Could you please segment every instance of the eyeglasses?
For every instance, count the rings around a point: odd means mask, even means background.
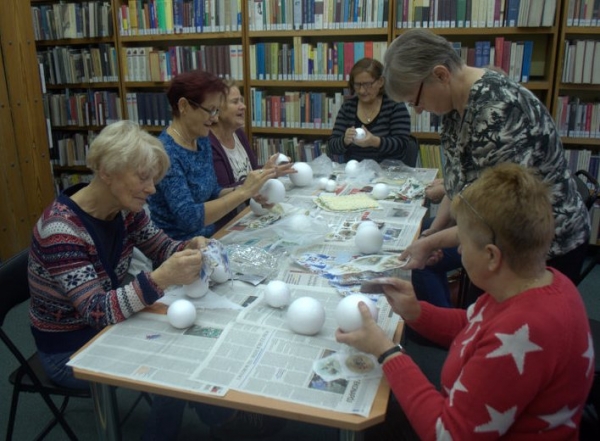
[[[492,244],[497,246],[496,241],[496,235],[495,231],[491,226],[484,218],[470,203],[462,194],[463,193],[459,193],[458,196],[470,209],[485,226],[491,231],[492,235]]]
[[[186,98],[188,102],[192,104],[192,105],[201,109],[208,113],[211,118],[218,116],[220,109],[218,108],[209,109],[199,104],[188,98]]]
[[[360,90],[362,88],[366,89],[364,90],[369,90],[374,84],[377,80],[374,81],[353,83],[353,89],[356,91]]]
[[[424,79],[420,84],[416,98],[414,102],[413,103],[409,102],[407,103],[412,107],[418,107],[420,103],[420,100],[423,87],[424,83]]]

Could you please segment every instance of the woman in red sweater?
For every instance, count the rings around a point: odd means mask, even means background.
[[[529,171],[516,164],[502,164],[487,171],[453,200],[452,208],[457,224],[462,262],[472,281],[486,292],[467,310],[442,308],[418,301],[410,282],[391,278],[382,279],[387,300],[408,325],[427,338],[450,349],[441,376],[442,388],[438,392],[408,355],[404,355],[400,347],[389,340],[372,319],[365,305],[360,305],[364,325],[360,330],[349,333],[336,332],[337,339],[378,357],[394,394],[415,430],[423,440],[486,440],[500,438],[514,440],[536,439],[551,440],[577,439],[582,411],[593,380],[594,353],[585,309],[577,289],[567,277],[546,265],[546,255],[554,235],[554,223],[548,187]]]

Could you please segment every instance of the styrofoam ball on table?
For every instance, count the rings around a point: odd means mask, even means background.
[[[229,280],[230,278],[230,274],[228,273],[223,265],[216,265],[218,266],[214,267],[210,277],[211,280],[218,284],[223,283]]]
[[[262,206],[262,205],[257,202],[252,198],[251,198],[249,202],[250,207],[252,212],[257,216],[261,216],[268,213],[270,211],[269,210],[263,207]]]
[[[369,220],[364,220],[366,221],[362,221],[358,226],[356,230],[357,232],[365,228],[370,227],[378,228],[378,226],[376,222]]]
[[[276,204],[282,202],[285,198],[286,191],[283,183],[277,179],[269,179],[262,187],[259,193],[267,199],[267,203],[272,204]]]
[[[306,296],[294,300],[287,310],[287,323],[291,330],[299,334],[306,335],[314,335],[321,331],[324,324],[326,315],[325,310],[321,303],[316,299]]]
[[[169,322],[174,328],[182,329],[190,327],[196,319],[197,314],[195,306],[188,300],[180,299],[175,301],[168,307],[167,316]]]
[[[376,199],[384,199],[390,194],[390,190],[388,185],[384,183],[376,183],[372,190],[372,196]]]
[[[363,228],[356,232],[355,240],[355,244],[360,252],[366,254],[371,254],[376,253],[380,251],[383,244],[383,234],[377,227],[368,226]]]
[[[337,183],[335,180],[329,179],[326,184],[325,189],[328,192],[334,192],[337,187]]]
[[[290,292],[288,287],[286,283],[282,281],[276,280],[272,280],[267,284],[265,292],[265,300],[268,305],[275,308],[280,308],[288,305],[290,300]]]
[[[319,179],[318,183],[318,187],[321,189],[325,189],[329,180],[329,178],[327,177],[323,177]]]
[[[362,316],[358,307],[359,302],[364,302],[367,306],[374,320],[377,321],[378,311],[375,303],[368,297],[362,294],[351,294],[351,295],[344,297],[338,304],[335,311],[335,317],[339,328],[344,332],[351,332],[360,329],[363,324]]]
[[[194,298],[200,298],[208,293],[209,287],[208,279],[200,277],[200,278],[188,285],[184,285],[184,292],[187,297]]]
[[[279,154],[275,161],[275,165],[279,165],[281,164],[290,162],[290,158],[284,154],[283,153],[279,153]]]
[[[346,165],[345,168],[345,173],[349,175],[349,176],[353,176],[357,173],[359,164],[359,162],[355,160],[349,160]]]
[[[361,140],[365,138],[366,136],[366,130],[362,128],[356,128],[356,132],[355,137],[356,140]]]
[[[291,167],[296,170],[296,173],[292,173],[288,175],[291,181],[294,185],[299,187],[306,186],[312,183],[313,177],[313,171],[311,166],[305,162],[297,162]]]
[[[311,222],[310,217],[306,215],[301,213],[291,215],[288,219],[288,223],[289,229],[295,233],[306,231],[311,228]]]

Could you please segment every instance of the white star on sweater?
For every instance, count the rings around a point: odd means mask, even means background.
[[[464,355],[464,351],[465,351],[468,344],[472,341],[473,341],[478,332],[480,328],[479,326],[478,326],[474,333],[468,338],[464,339],[461,343],[461,344],[463,347],[461,349],[460,356],[463,357]]]
[[[451,435],[448,430],[444,427],[441,417],[437,417],[439,418],[436,421],[436,441],[452,441],[452,439]]]
[[[512,407],[503,413],[496,410],[490,406],[486,405],[486,408],[491,419],[488,423],[475,427],[475,432],[490,432],[495,431],[499,432],[500,436],[504,435],[510,427],[514,422],[514,418],[517,410],[517,406]]]
[[[513,334],[496,333],[495,336],[502,342],[501,346],[487,355],[486,358],[493,358],[508,355],[513,357],[519,372],[522,376],[524,368],[525,355],[529,352],[542,351],[541,347],[530,341],[529,336],[529,328],[527,324],[525,324]]]
[[[564,406],[564,407],[554,414],[540,416],[539,418],[547,422],[550,426],[545,430],[550,430],[555,428],[561,425],[565,425],[574,429],[576,426],[572,418],[573,415],[577,412],[578,406],[573,409],[569,409],[568,406]]]
[[[468,319],[469,323],[468,327],[465,332],[467,334],[476,323],[483,322],[483,312],[485,308],[485,307],[481,308],[475,316],[472,316],[472,312],[471,315],[470,313]]]
[[[453,401],[455,392],[460,391],[464,392],[468,392],[468,391],[461,381],[462,371],[461,373],[455,382],[452,388],[448,393],[450,401],[450,406],[453,406]]]
[[[588,358],[588,367],[586,371],[586,376],[587,378],[592,371],[594,359],[594,354],[593,341],[590,333],[588,333],[588,347],[584,353],[582,355],[584,358]]]

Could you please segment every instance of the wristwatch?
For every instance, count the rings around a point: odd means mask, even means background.
[[[398,352],[402,353],[406,353],[405,349],[403,348],[401,344],[397,344],[397,345],[387,350],[380,355],[377,359],[378,363],[382,365],[386,358],[393,354]]]

